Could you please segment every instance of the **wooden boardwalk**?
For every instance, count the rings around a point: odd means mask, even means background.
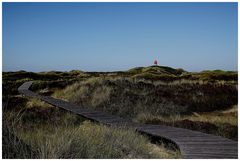
[[[26,82],[19,87],[18,91],[26,96],[30,97],[37,98],[48,103],[52,105],[72,112],[80,115],[87,118],[107,125],[118,126],[125,126],[135,128],[139,132],[147,134],[151,136],[156,137],[161,139],[165,139],[176,144],[180,150],[182,158],[200,159],[202,158],[209,159],[213,158],[217,159],[219,158],[223,159],[232,158],[238,158],[238,143],[235,141],[217,136],[212,135],[186,129],[179,128],[161,125],[154,125],[135,123],[130,120],[122,118],[121,117],[108,114],[101,111],[95,111],[80,107],[80,106],[61,100],[57,99],[47,96],[42,96],[29,90],[29,89],[33,82],[32,81]]]

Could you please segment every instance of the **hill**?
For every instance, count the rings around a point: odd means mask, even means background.
[[[143,67],[139,67],[133,68],[127,71],[128,72],[132,74],[141,74],[146,73],[155,74],[157,75],[164,74],[178,76],[184,73],[185,73],[187,72],[182,69],[175,69],[170,67],[164,66],[159,66],[153,65],[155,66]]]

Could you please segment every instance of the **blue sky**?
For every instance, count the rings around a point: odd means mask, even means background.
[[[16,3],[4,2],[3,5],[3,71],[14,71],[18,70],[35,71],[46,71],[53,70],[66,71],[76,69],[87,71],[105,71],[126,70],[133,67],[140,66],[148,66],[153,64],[154,59],[157,59],[160,65],[168,66],[176,68],[182,68],[188,71],[196,71],[217,69],[228,70],[237,70],[238,63],[237,62],[238,29],[237,24],[237,3],[128,3]]]

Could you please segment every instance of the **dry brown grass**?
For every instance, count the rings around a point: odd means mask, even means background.
[[[155,116],[151,114],[146,114],[143,113],[138,115],[135,120],[138,121],[143,122],[147,122],[147,120],[157,120],[165,122],[171,122],[173,123],[179,121],[189,119],[187,120],[196,121],[206,122],[218,125],[221,124],[227,123],[233,125],[238,125],[238,121],[237,112],[228,113],[212,112],[205,112],[203,113],[196,113],[192,115],[186,115],[180,116],[182,115],[176,115],[168,117]]]
[[[79,121],[78,116],[55,108],[45,104],[35,99],[29,99],[25,106],[21,107],[22,111],[10,111],[4,112],[5,129],[9,129],[10,124],[14,138],[10,137],[10,142],[7,136],[9,135],[8,131],[4,130],[4,137],[6,141],[4,141],[4,154],[5,158],[40,158],[42,159],[75,158],[179,158],[181,153],[177,150],[170,150],[168,145],[163,144],[153,145],[148,138],[137,133],[133,129],[108,127],[103,125],[96,124],[89,122],[84,122],[83,124],[84,119]],[[19,138],[21,142],[17,141],[15,138]]]
[[[96,125],[89,122],[85,122],[79,126],[72,126],[54,127],[50,125],[46,128],[46,125],[42,128],[35,129],[31,131],[19,131],[17,136],[33,148],[33,150],[38,152],[37,158],[48,159],[73,158],[130,158],[179,158],[180,154],[178,150],[174,151],[167,148],[163,144],[157,145],[150,144],[148,139],[144,137],[130,129],[120,129],[108,127],[101,125]],[[51,129],[50,131],[47,129]]]

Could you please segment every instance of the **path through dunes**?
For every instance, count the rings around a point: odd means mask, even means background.
[[[170,141],[175,143],[179,148],[181,152],[183,158],[238,158],[238,146],[237,142],[232,140],[208,134],[201,133],[201,132],[161,125],[154,125],[135,123],[130,120],[122,118],[121,117],[108,114],[101,111],[94,111],[89,109],[83,108],[77,105],[61,100],[53,98],[49,96],[43,96],[33,92],[29,90],[29,89],[33,82],[31,80],[30,82],[26,82],[19,87],[18,91],[26,96],[30,97],[37,98],[50,104],[57,107],[67,110],[85,117],[91,120],[99,122],[105,124],[115,126],[126,126],[134,128],[139,132],[147,134],[154,137],[166,139]]]

